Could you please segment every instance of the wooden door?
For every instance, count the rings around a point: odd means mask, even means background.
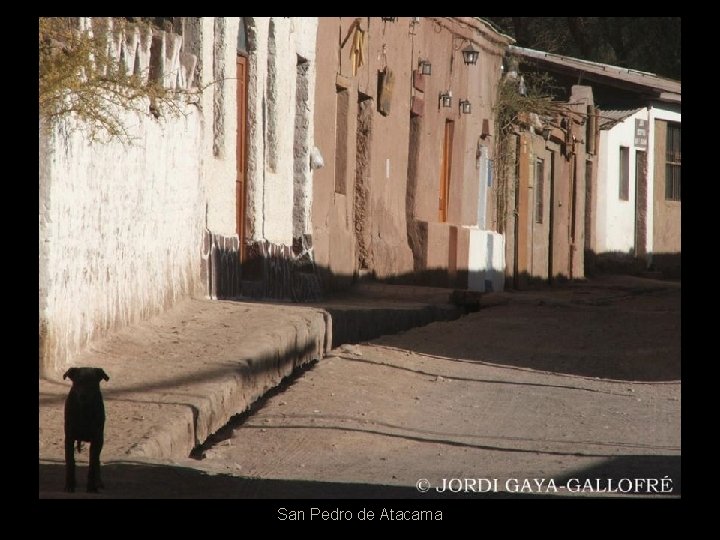
[[[446,119],[443,143],[443,150],[440,175],[439,210],[439,222],[448,222],[448,210],[450,187],[450,183],[452,159],[452,147],[454,131],[454,122]]]
[[[239,239],[239,255],[241,263],[245,258],[246,204],[247,139],[247,58],[238,54],[237,59],[237,127],[236,160],[237,173],[236,178],[236,202],[237,232]]]

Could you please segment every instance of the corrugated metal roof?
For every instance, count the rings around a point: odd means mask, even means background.
[[[634,108],[636,109],[624,110],[598,110],[599,119],[598,120],[599,128],[602,130],[606,130],[611,128],[618,123],[639,111],[643,108]]]
[[[661,77],[651,73],[570,57],[510,45],[509,52],[526,59],[557,68],[562,71],[583,72],[588,78],[601,81],[607,84],[620,83],[633,89],[648,91],[656,95],[658,99],[666,101],[680,102],[681,88],[681,82]]]

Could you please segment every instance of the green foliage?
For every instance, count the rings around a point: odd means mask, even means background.
[[[177,116],[182,113],[181,97],[188,92],[177,92],[166,89],[157,81],[144,82],[140,74],[126,75],[119,61],[109,55],[106,37],[79,31],[73,18],[39,18],[39,109],[41,117],[51,122],[74,113],[88,131],[90,139],[118,138],[126,142],[132,140],[132,135],[123,121],[123,112],[130,111],[146,114]],[[123,19],[114,19],[114,24],[127,24]]]

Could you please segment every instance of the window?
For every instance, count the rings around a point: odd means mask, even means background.
[[[487,196],[487,194],[489,183],[489,171],[488,148],[485,146],[480,146],[480,156],[478,162],[480,171],[479,178],[478,220],[478,226],[482,229],[486,229]]]
[[[666,200],[681,201],[681,128],[680,124],[676,124],[668,123],[667,127],[666,150],[666,161],[665,196]]]
[[[623,201],[629,201],[629,148],[620,146],[619,163],[619,199]]]
[[[237,44],[237,53],[243,55],[247,55],[248,51],[246,20],[246,18],[242,17],[239,22]]]
[[[535,165],[535,222],[539,224],[543,224],[544,200],[544,160],[537,158]]]

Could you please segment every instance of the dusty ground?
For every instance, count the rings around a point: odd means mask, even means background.
[[[111,380],[101,383],[107,418],[103,459],[162,458],[188,455],[196,443],[196,437],[202,440],[225,424],[230,416],[251,403],[293,370],[291,351],[298,357],[306,355],[313,359],[322,355],[325,326],[323,315],[313,308],[253,303],[194,299],[184,301],[162,314],[114,333],[94,343],[76,356],[74,366],[101,366],[109,375]],[[64,459],[63,405],[71,383],[58,374],[55,380],[43,379],[39,380],[39,437],[41,458]],[[279,364],[277,358],[290,359]]]
[[[676,283],[626,278],[608,278],[583,285],[569,285],[550,291],[498,295],[496,305],[453,322],[437,323],[360,345],[341,347],[267,400],[243,422],[223,431],[204,452],[205,459],[155,463],[110,461],[105,467],[106,497],[398,497],[499,496],[516,490],[526,495],[579,496],[566,488],[584,487],[582,495],[598,495],[597,489],[617,488],[621,479],[671,479],[672,496],[681,494],[680,461],[680,286]],[[63,475],[59,460],[41,460],[41,496],[62,496],[51,488]],[[468,492],[453,494],[436,492],[445,481],[454,489],[468,478]],[[426,494],[415,489],[419,479],[423,488],[431,487]],[[551,478],[557,490],[548,489]]]
[[[676,495],[680,489],[679,287],[674,286],[646,289],[639,283],[630,287],[579,288],[536,301],[531,294],[518,303],[493,307],[451,323],[436,323],[360,346],[347,347],[318,365],[235,430],[234,435],[206,452],[206,462],[251,477],[413,487],[419,479],[428,479],[431,486],[442,486],[443,479],[498,479],[499,488],[515,486],[512,479],[554,479],[558,486],[571,478],[613,480],[672,477]]]

